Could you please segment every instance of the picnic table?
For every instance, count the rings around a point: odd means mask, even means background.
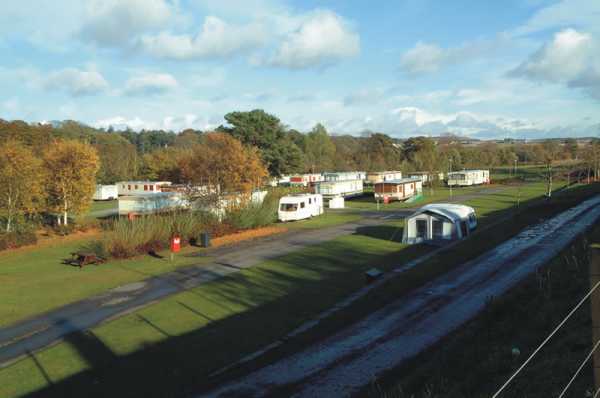
[[[98,256],[94,253],[86,252],[74,252],[70,254],[73,257],[65,262],[68,264],[75,265],[81,268],[86,265],[92,264],[97,265],[105,262],[106,261],[103,257]]]

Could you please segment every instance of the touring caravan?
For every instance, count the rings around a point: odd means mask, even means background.
[[[377,183],[374,186],[374,196],[376,201],[390,202],[393,201],[403,201],[419,194],[422,192],[422,183],[420,179],[416,178],[405,178],[403,179],[393,180]]]
[[[118,195],[118,190],[117,185],[101,185],[96,185],[96,189],[92,199],[96,201],[112,200],[117,199]]]
[[[162,192],[162,187],[170,186],[172,182],[164,181],[123,181],[117,183],[118,196],[125,195],[154,194]]]
[[[323,197],[318,194],[297,194],[293,195],[284,196],[279,200],[278,217],[279,221],[283,222],[300,220],[309,218],[323,214]]]
[[[339,196],[346,198],[363,195],[363,181],[359,178],[354,180],[330,181],[319,182],[315,186],[315,193],[320,194],[325,198],[331,198]]]
[[[490,184],[489,170],[462,170],[464,171],[450,172],[447,175],[447,186],[466,186],[486,184]]]
[[[472,207],[458,204],[440,203],[425,205],[406,219],[403,237],[403,243],[412,244],[430,241],[435,242],[442,242],[464,238],[470,234],[472,230],[476,228],[477,222],[475,211]]]
[[[366,184],[372,185],[383,182],[393,180],[397,180],[402,179],[402,171],[379,171],[377,172],[368,172],[366,176]]]

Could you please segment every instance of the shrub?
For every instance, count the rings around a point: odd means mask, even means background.
[[[6,233],[0,233],[0,250],[12,249],[28,245],[32,245],[37,243],[37,237],[34,230],[29,228],[20,228],[12,232]]]

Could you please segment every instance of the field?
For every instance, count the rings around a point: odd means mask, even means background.
[[[60,396],[66,391],[82,391],[101,373],[111,381],[103,385],[105,395],[115,394],[117,386],[131,385],[139,395],[146,393],[192,387],[211,372],[274,340],[363,285],[363,271],[374,265],[383,268],[401,264],[429,249],[421,246],[406,247],[397,242],[401,234],[402,221],[396,221],[377,227],[363,228],[358,234],[337,239],[290,254],[243,271],[235,275],[171,297],[161,302],[73,337],[62,343],[20,361],[8,368],[0,370],[0,377],[8,382],[0,386],[0,395],[17,395],[42,388],[74,374],[79,374],[43,393],[47,395]],[[515,233],[525,225],[562,208],[558,206],[546,207],[544,199],[534,199],[544,192],[545,184],[539,183],[520,187],[509,187],[505,190],[465,202],[476,207],[482,226],[517,213],[513,206],[520,191],[523,211],[534,204],[537,211],[527,212],[529,217],[519,217],[520,222],[498,231],[480,232],[454,251],[458,259],[468,258]],[[383,305],[386,300],[408,291],[452,266],[435,259],[394,285],[386,287],[374,297],[367,297],[348,313],[340,315],[304,339],[318,338],[352,319]],[[590,188],[577,187],[556,195],[578,200],[591,192]],[[171,372],[166,375],[159,372],[166,363]]]

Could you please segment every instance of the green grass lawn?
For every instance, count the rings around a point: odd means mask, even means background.
[[[393,211],[402,209],[419,207],[428,203],[451,199],[451,192],[453,197],[478,193],[485,194],[493,186],[483,185],[485,186],[475,186],[449,189],[448,187],[435,187],[432,194],[428,186],[423,188],[423,198],[414,202],[405,202],[395,201],[385,205],[381,202],[379,205],[379,211]],[[366,194],[362,196],[345,201],[346,207],[350,209],[376,211],[378,208],[376,203],[372,194]]]
[[[108,201],[93,201],[89,210],[89,212],[108,210],[113,209],[117,209],[118,205],[118,201],[116,200],[112,200]]]
[[[66,243],[59,242],[51,246],[14,251],[5,251],[0,254],[0,328],[20,320],[90,296],[125,283],[144,279],[150,276],[166,272],[180,266],[208,261],[199,257],[186,257],[182,255],[192,249],[187,247],[171,264],[166,253],[164,259],[144,256],[129,260],[113,261],[97,266],[92,265],[80,268],[62,264],[63,260],[69,258],[71,253],[79,250],[89,239]]]
[[[278,224],[290,229],[299,229],[322,228],[330,227],[342,224],[353,222],[358,220],[362,217],[358,212],[348,211],[326,210],[323,215],[306,220],[289,222]]]
[[[393,235],[398,226],[397,222],[380,231],[367,230],[302,250],[242,271],[236,274],[170,297],[158,303],[100,326],[73,341],[69,340],[25,358],[5,369],[0,369],[0,396],[12,397],[45,387],[48,383],[38,365],[42,367],[53,383],[87,369],[108,366],[105,370],[111,372],[118,363],[129,366],[137,362],[137,355],[150,347],[160,350],[161,361],[172,371],[177,368],[183,373],[192,368],[200,377],[275,339],[364,285],[364,271],[374,265],[386,269],[399,261],[406,261],[423,253],[426,248],[420,246],[408,247],[398,242]],[[140,377],[148,379],[146,393],[169,390],[176,379],[150,376],[121,369],[116,372],[137,382],[124,383],[119,394],[133,393],[142,395],[145,388],[139,385]],[[147,372],[156,372],[162,365],[147,362]],[[171,346],[176,340],[178,349]]]
[[[236,274],[170,297],[136,312],[106,323],[88,332],[73,336],[62,343],[23,359],[0,372],[0,396],[15,396],[56,384],[51,390],[44,390],[42,396],[61,396],[70,391],[89,392],[89,386],[100,374],[107,381],[100,386],[104,395],[127,394],[143,396],[163,392],[182,392],[203,381],[208,374],[279,338],[302,323],[364,285],[363,272],[374,265],[384,269],[401,264],[428,251],[428,247],[417,245],[408,247],[399,243],[403,221],[394,221],[381,226],[361,228],[357,234],[343,237],[295,252],[242,271]],[[403,275],[399,283],[388,284],[381,294],[377,292],[361,301],[357,308],[324,325],[325,330],[329,327],[338,328],[354,316],[359,317],[392,299],[446,271],[452,266],[435,257],[430,263]],[[540,183],[524,187],[513,187],[486,197],[473,198],[470,204],[476,207],[482,225],[511,214],[516,190],[520,188],[523,202],[544,193],[544,185]],[[451,253],[455,262],[473,255],[476,251],[498,243],[508,234],[515,233],[522,226],[510,224],[512,229],[499,233],[491,231],[473,241],[467,241]],[[537,221],[538,213],[532,212],[531,218],[522,223]],[[40,367],[47,373],[49,380],[45,379]]]

